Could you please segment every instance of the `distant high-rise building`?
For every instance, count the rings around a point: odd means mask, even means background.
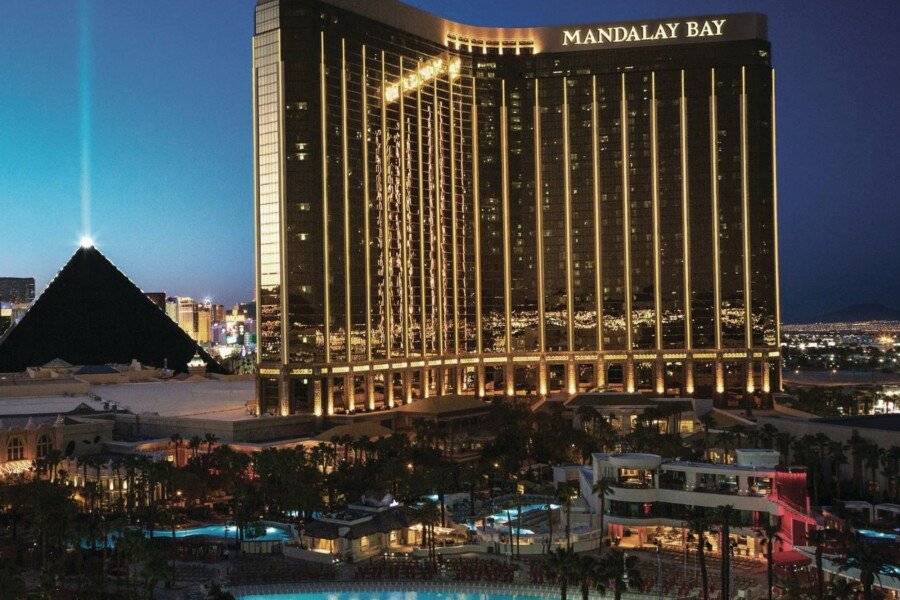
[[[144,294],[161,310],[164,311],[166,310],[166,294],[163,292],[149,292]]]
[[[177,323],[192,339],[197,340],[197,323],[196,310],[197,306],[193,299],[189,297],[177,297]]]
[[[0,277],[0,303],[30,304],[35,298],[35,279],[30,277],[23,278],[15,277]]]
[[[257,0],[253,56],[253,86],[260,412],[323,414],[387,408],[431,395],[570,394],[595,386],[653,393],[709,394],[767,392],[780,386],[775,143],[775,82],[765,15],[731,14],[564,27],[490,28],[454,23],[393,0]]]
[[[178,299],[175,297],[167,297],[165,303],[165,312],[168,317],[177,324],[179,322],[178,313]]]
[[[212,311],[209,305],[204,304],[195,306],[195,335],[194,339],[201,344],[209,344],[211,339],[211,333],[212,321],[211,317]]]

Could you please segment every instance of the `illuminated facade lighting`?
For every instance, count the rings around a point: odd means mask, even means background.
[[[743,14],[604,25],[513,29],[472,27],[450,22],[395,1],[291,0],[311,10],[281,15],[281,0],[257,0],[253,66],[260,413],[331,415],[389,408],[433,395],[464,394],[491,396],[574,394],[594,386],[653,393],[739,394],[780,388],[776,219],[774,169],[774,88],[764,16]],[[660,54],[671,68],[658,70]]]

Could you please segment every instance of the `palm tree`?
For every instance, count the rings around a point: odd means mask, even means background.
[[[775,437],[775,445],[780,453],[783,464],[787,465],[791,464],[791,458],[790,451],[794,437],[791,433],[784,431],[778,431]]]
[[[863,587],[863,596],[865,600],[874,600],[873,587],[876,581],[881,585],[883,576],[892,577],[900,580],[900,576],[893,567],[891,558],[882,546],[865,542],[856,534],[852,534],[848,539],[848,548],[847,557],[839,563],[839,571],[843,572],[852,569],[858,569],[860,581]]]
[[[701,583],[701,597],[705,600],[709,600],[709,591],[708,574],[706,562],[706,551],[708,542],[706,541],[705,534],[710,528],[711,524],[705,510],[701,507],[695,507],[687,520],[687,524],[692,534],[697,536],[697,547],[698,561],[700,569]]]
[[[199,435],[195,435],[190,438],[188,442],[187,447],[191,452],[191,458],[196,458],[198,451],[202,444],[202,440]]]
[[[580,587],[582,600],[589,600],[589,593],[592,586],[597,584],[602,574],[600,567],[601,563],[593,556],[586,553],[581,555],[577,555],[574,570],[575,580],[579,583]]]
[[[765,536],[766,550],[767,572],[767,580],[768,600],[773,600],[774,584],[774,545],[775,541],[779,540],[780,524],[776,523],[768,523],[761,527],[760,532]],[[820,596],[819,600],[822,600]]]
[[[566,543],[568,548],[571,548],[571,514],[572,502],[575,497],[576,491],[570,482],[566,482],[559,485],[557,489],[557,498],[565,508],[566,518],[565,527]]]
[[[827,446],[827,454],[830,465],[831,482],[833,487],[832,494],[832,504],[840,498],[840,471],[841,465],[848,463],[846,452],[847,446],[839,441],[832,441]]]
[[[717,511],[716,519],[720,526],[720,531],[721,539],[720,543],[721,555],[721,589],[725,598],[730,597],[731,591],[731,544],[730,533],[731,527],[735,522],[735,511],[733,505],[722,505]]]
[[[821,529],[814,529],[808,533],[808,542],[815,547],[816,580],[816,594],[817,600],[824,600],[824,581],[823,558],[823,546],[828,539],[828,535],[827,530]]]
[[[550,552],[547,558],[547,564],[548,570],[552,573],[560,587],[560,600],[567,600],[567,595],[568,585],[575,579],[578,558],[576,554],[572,549],[567,547],[558,549]]]
[[[592,493],[597,494],[600,501],[599,520],[600,539],[599,548],[602,550],[604,543],[604,539],[605,533],[604,524],[606,501],[606,496],[614,494],[613,484],[614,479],[606,477],[602,477],[592,486]]]
[[[854,485],[861,495],[864,495],[863,486],[864,488],[863,473],[863,464],[866,448],[869,442],[866,439],[859,435],[858,431],[854,429],[848,443],[852,456],[852,475]]]
[[[602,581],[613,580],[614,600],[620,600],[627,584],[633,587],[640,587],[642,582],[641,573],[638,567],[638,558],[633,555],[627,555],[616,549],[609,549],[602,557],[598,568]],[[602,584],[598,586],[605,593],[605,586]]]
[[[898,472],[900,472],[900,446],[894,446],[883,450],[881,454],[882,474],[886,480],[885,499],[890,502],[896,499]]]
[[[203,440],[207,447],[207,452],[206,450],[207,455],[211,453],[213,446],[220,440],[215,434],[209,433],[205,433]]]
[[[175,459],[174,461],[177,466],[181,466],[182,464],[180,456],[180,450],[184,443],[184,441],[181,434],[176,432],[172,434],[170,439],[175,450]]]

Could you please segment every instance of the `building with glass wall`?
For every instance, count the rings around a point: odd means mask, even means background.
[[[768,393],[780,386],[774,86],[764,15],[738,14],[543,28],[485,28],[454,23],[393,0],[258,0],[253,43],[253,93],[260,413],[317,415],[378,410],[434,395],[571,394],[594,387],[688,395]]]

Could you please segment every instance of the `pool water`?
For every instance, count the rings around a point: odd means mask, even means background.
[[[175,529],[175,539],[203,536],[224,540],[238,540],[238,534],[237,527],[233,525],[217,524],[213,524],[193,528]],[[293,539],[292,531],[287,527],[266,526],[263,535],[251,538],[252,528],[245,529],[244,541],[276,541],[287,542]],[[109,533],[106,540],[99,539],[97,543],[98,547],[114,548],[117,540],[122,535],[117,532]],[[145,536],[156,538],[172,538],[172,529],[155,529],[149,532],[143,531]],[[81,540],[81,546],[88,549],[91,545],[89,539]]]
[[[857,529],[858,534],[862,536],[870,539],[879,540],[898,540],[898,534],[865,529]]]
[[[237,600],[543,600],[543,596],[533,595],[520,595],[504,593],[483,593],[420,591],[352,591],[337,591],[335,592],[313,592],[262,594],[240,595]]]
[[[208,525],[194,528],[176,529],[174,538],[183,538],[199,536],[205,536],[227,540],[236,540],[238,536],[238,528],[234,525],[217,524],[219,525]],[[266,526],[263,535],[252,538],[253,528],[245,529],[244,541],[288,541],[292,539],[292,535],[289,529],[271,526]],[[158,529],[150,532],[149,537],[172,537],[172,529]]]

